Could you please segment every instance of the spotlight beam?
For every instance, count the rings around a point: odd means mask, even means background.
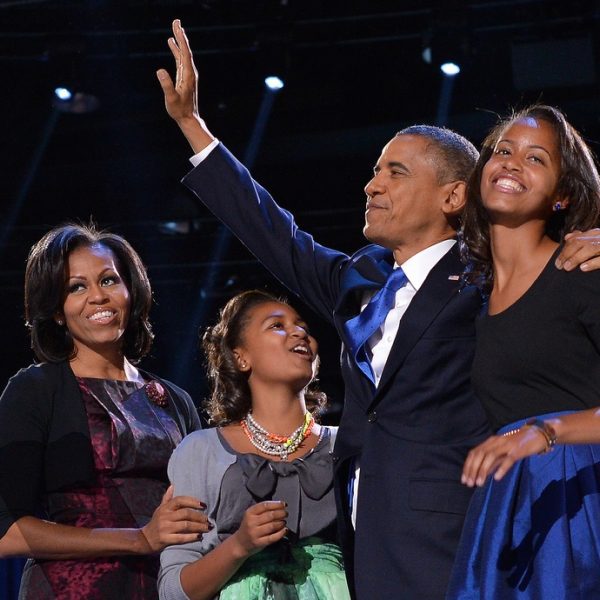
[[[53,107],[45,123],[39,143],[37,144],[28,169],[18,192],[4,219],[0,232],[0,251],[4,250],[9,237],[26,202],[29,192],[38,172],[41,163],[56,126],[60,114],[58,110]]]
[[[442,77],[442,82],[436,117],[435,124],[440,127],[446,126],[448,123],[449,114],[455,78],[455,75],[448,75],[444,74]]]
[[[193,311],[191,322],[190,335],[184,340],[181,352],[174,355],[169,370],[169,376],[184,387],[193,387],[185,381],[190,377],[191,371],[189,367],[194,361],[195,352],[197,345],[199,329],[205,325],[213,312],[214,293],[220,273],[221,265],[224,260],[233,236],[225,226],[219,225],[217,237],[212,249],[208,267],[199,291],[196,296],[196,307]],[[265,79],[265,90],[243,158],[243,163],[249,170],[253,168],[272,109],[276,94],[283,86],[283,82],[279,80],[280,85],[273,81],[269,83]]]

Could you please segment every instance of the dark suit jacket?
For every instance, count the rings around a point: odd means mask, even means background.
[[[470,490],[460,484],[460,473],[467,451],[489,433],[485,415],[470,387],[470,371],[474,350],[474,320],[481,307],[480,294],[473,288],[461,288],[459,281],[448,276],[459,275],[463,268],[455,247],[439,261],[413,299],[401,323],[377,390],[346,351],[342,351],[342,371],[345,384],[345,403],[334,454],[340,503],[342,532],[347,567],[359,599],[443,599],[470,494]],[[291,214],[278,206],[266,192],[221,144],[183,181],[279,280],[337,328],[345,349],[347,342],[344,323],[360,311],[360,299],[365,290],[380,288],[383,281],[378,262],[393,260],[391,252],[373,244],[350,256],[317,244],[309,234],[298,229]],[[356,533],[354,537],[349,521],[345,483],[353,458],[359,456],[361,466]]]

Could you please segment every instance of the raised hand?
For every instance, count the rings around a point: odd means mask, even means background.
[[[282,539],[287,531],[285,520],[287,516],[284,502],[278,501],[264,501],[252,506],[246,510],[240,527],[233,536],[239,549],[240,556],[247,557],[258,552],[265,547]]]
[[[172,25],[174,37],[168,38],[168,45],[175,59],[176,73],[175,84],[166,69],[158,69],[157,75],[165,97],[165,104],[168,114],[177,122],[186,119],[199,119],[197,96],[197,81],[198,77],[188,39],[182,27],[180,22],[177,18]]]
[[[199,511],[206,509],[206,505],[198,500],[188,496],[179,496],[173,497],[173,486],[170,486],[165,493],[160,504],[154,512],[151,521],[141,529],[148,547],[148,553],[158,552],[168,545],[185,543],[197,541],[203,533],[207,532],[211,527],[205,514]]]
[[[500,480],[518,460],[543,452],[547,449],[547,441],[543,433],[537,427],[524,427],[508,435],[500,435],[491,437],[470,451],[465,462],[461,479],[462,483],[470,487],[477,486],[483,486],[488,476],[493,475],[495,480]]]
[[[197,95],[198,74],[194,62],[189,42],[179,20],[177,18],[172,25],[174,37],[168,38],[168,45],[175,59],[176,71],[175,84],[166,69],[159,69],[156,74],[164,94],[165,105],[167,112],[177,123],[195,152],[199,152],[211,143],[214,139],[199,114]]]
[[[600,228],[596,228],[585,232],[578,231],[573,231],[565,236],[564,248],[562,250],[556,261],[557,268],[563,268],[568,271],[572,270],[578,267],[585,271],[592,271],[600,268]]]

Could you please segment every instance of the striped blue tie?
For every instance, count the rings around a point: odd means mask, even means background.
[[[347,321],[345,325],[350,341],[350,350],[359,368],[375,383],[375,379],[365,346],[370,337],[382,326],[389,312],[394,307],[396,292],[407,283],[408,279],[401,268],[397,268],[392,271],[383,287],[375,293],[363,311],[358,315]]]

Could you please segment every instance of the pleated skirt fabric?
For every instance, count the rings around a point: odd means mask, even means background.
[[[323,542],[314,538],[309,538],[290,548],[288,557],[282,562],[280,551],[268,547],[246,561],[237,573],[220,592],[219,600],[350,600],[340,549],[337,545]]]
[[[469,508],[446,600],[587,600],[600,599],[600,445],[557,445],[553,451],[519,461],[500,482],[489,478],[485,486],[476,490]],[[525,420],[507,426],[498,432],[500,434],[523,425]],[[554,413],[539,417],[545,419],[558,415]]]

